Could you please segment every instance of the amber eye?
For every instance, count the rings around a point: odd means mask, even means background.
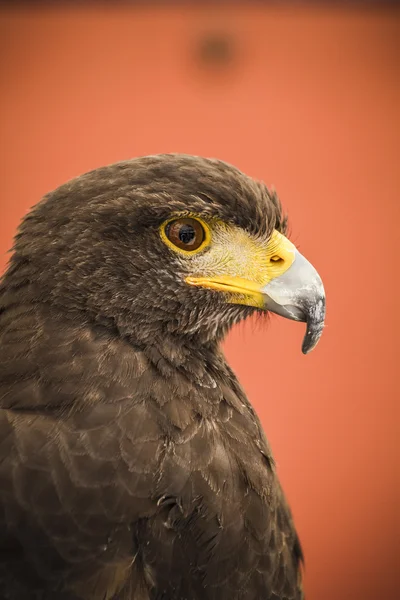
[[[203,226],[198,220],[191,218],[181,218],[169,222],[165,228],[165,234],[169,241],[180,249],[188,251],[194,251],[198,249],[205,239],[205,232]]]

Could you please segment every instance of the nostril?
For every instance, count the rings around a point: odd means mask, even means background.
[[[275,263],[283,263],[284,261],[284,259],[277,255],[275,255],[271,257],[271,261]]]

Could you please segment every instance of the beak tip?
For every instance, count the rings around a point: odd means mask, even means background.
[[[307,355],[313,351],[316,346],[318,342],[316,342],[312,344],[304,343],[303,341],[301,352],[305,355]]]
[[[317,345],[322,335],[324,326],[324,321],[315,322],[311,321],[307,322],[307,329],[302,345],[302,353],[305,355],[309,354]]]

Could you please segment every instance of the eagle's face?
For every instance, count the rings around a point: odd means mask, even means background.
[[[224,327],[231,325],[233,320],[240,320],[255,310],[265,308],[265,300],[262,290],[272,279],[285,272],[293,262],[295,248],[284,236],[275,229],[270,234],[256,235],[217,217],[207,218],[198,213],[186,215],[174,214],[160,225],[160,237],[167,247],[173,267],[173,272],[177,277],[176,285],[181,286],[185,306],[198,305],[202,307],[202,312],[191,325],[192,332],[201,330],[202,323],[209,328],[213,326],[215,336]],[[197,291],[189,291],[186,286],[195,286]]]
[[[307,321],[308,325],[303,351],[308,351],[316,344],[322,331],[325,309],[323,285],[317,273],[285,236],[285,224],[278,199],[263,184],[255,182],[236,169],[219,161],[181,155],[164,155],[139,159],[96,170],[66,184],[45,198],[25,220],[17,240],[12,266],[14,282],[17,272],[31,280],[36,298],[61,307],[72,316],[79,313],[87,319],[113,327],[139,344],[155,343],[169,336],[180,336],[199,344],[220,339],[231,325],[255,311],[271,310],[289,318]]]

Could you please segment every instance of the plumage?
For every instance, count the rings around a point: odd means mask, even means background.
[[[231,326],[260,308],[228,302],[225,294],[185,283],[195,259],[173,254],[158,235],[159,226],[172,215],[198,215],[245,231],[255,239],[268,240],[273,230],[286,231],[279,201],[266,187],[220,161],[180,155],[162,155],[133,160],[98,169],[69,182],[46,196],[25,218],[18,233],[9,267],[0,284],[0,599],[5,600],[236,600],[301,600],[302,596],[300,569],[302,554],[292,518],[277,478],[270,449],[257,416],[218,345]],[[200,255],[207,261],[207,249]]]

